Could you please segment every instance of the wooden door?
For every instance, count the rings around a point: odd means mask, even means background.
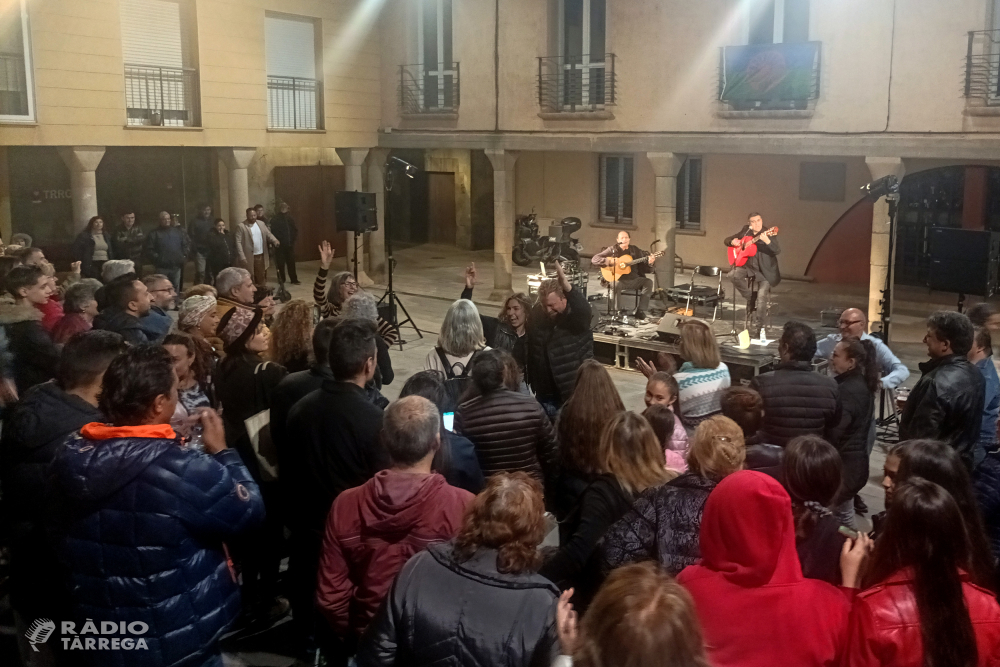
[[[346,234],[336,232],[334,193],[345,189],[345,167],[327,165],[274,167],[275,197],[290,205],[290,214],[296,222],[298,229],[298,236],[295,249],[297,259],[305,261],[319,259],[318,244],[327,239],[335,249],[337,258],[347,258]],[[334,267],[340,265],[335,261]]]
[[[456,212],[455,189],[455,176],[453,172],[428,172],[428,214],[429,242],[437,244],[456,245]]]

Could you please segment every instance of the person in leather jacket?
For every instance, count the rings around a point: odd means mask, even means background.
[[[963,313],[940,311],[931,315],[927,321],[927,332],[923,340],[931,359],[918,365],[923,375],[909,394],[900,421],[900,441],[924,438],[941,440],[951,445],[960,455],[968,470],[972,471],[974,451],[980,435],[981,417],[985,400],[985,382],[981,373],[966,357],[973,344],[974,330],[970,320]]]

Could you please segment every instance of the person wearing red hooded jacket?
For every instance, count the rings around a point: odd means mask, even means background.
[[[864,580],[870,587],[858,594],[852,614],[846,664],[852,667],[920,667],[927,665],[995,666],[1000,663],[1000,608],[992,592],[970,582],[971,548],[962,514],[952,495],[937,483],[914,476],[901,484],[894,491],[884,530],[876,543]]]
[[[851,594],[828,583],[803,577],[796,549],[790,497],[778,481],[763,473],[743,470],[724,478],[711,493],[705,506],[700,533],[701,562],[684,569],[677,578],[694,599],[713,667],[772,667],[779,664],[800,667],[837,665],[846,646]],[[856,578],[855,566],[869,541],[863,536],[844,558],[844,585],[849,588]]]
[[[440,413],[430,401],[420,396],[407,396],[390,405],[384,412],[382,438],[394,467],[382,471],[363,485],[343,492],[336,498],[328,515],[320,562],[316,600],[320,610],[350,656],[353,645],[370,623],[397,574],[412,556],[432,543],[448,541],[458,533],[467,507],[474,497],[470,492],[448,485],[442,475],[431,472],[432,461],[440,446]]]

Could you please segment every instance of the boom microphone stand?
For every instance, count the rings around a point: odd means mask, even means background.
[[[404,166],[406,176],[412,178],[417,168],[396,157],[390,157],[386,162],[384,183],[385,191],[384,232],[388,277],[386,291],[377,303],[388,301],[390,313],[390,321],[399,334],[401,327],[408,324],[414,328],[420,338],[424,338],[422,333],[416,325],[400,299],[395,293],[393,287],[393,277],[395,262],[393,255],[390,228],[389,204],[394,182],[394,167],[398,163]],[[397,304],[407,318],[399,322],[396,309]],[[406,341],[399,339],[400,350]]]

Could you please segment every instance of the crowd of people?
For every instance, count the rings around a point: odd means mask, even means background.
[[[0,366],[5,404],[0,442],[0,482],[15,609],[29,659],[47,664],[221,665],[220,641],[228,631],[265,629],[291,612],[299,657],[335,665],[756,665],[989,665],[1000,659],[997,559],[1000,546],[1000,452],[996,447],[1000,386],[990,344],[1000,318],[987,304],[969,313],[937,312],[926,321],[928,356],[901,413],[900,442],[889,450],[882,479],[887,510],[873,517],[872,534],[859,532],[879,392],[899,388],[910,373],[880,339],[869,336],[862,311],[845,310],[836,333],[821,339],[803,322],[787,322],[779,342],[780,363],[745,386],[733,382],[710,325],[694,318],[681,324],[680,362],[668,354],[638,364],[647,379],[643,405],[625,405],[608,370],[593,358],[590,304],[561,271],[540,285],[536,299],[514,293],[493,318],[471,302],[477,271],[468,267],[464,293],[449,308],[422,371],[397,379],[390,357],[399,335],[349,273],[330,273],[334,250],[324,242],[312,303],[295,299],[279,306],[265,288],[268,246],[291,248],[281,225],[265,226],[251,209],[233,243],[240,267],[216,264],[206,237],[192,234],[198,282],[179,298],[178,269],[191,248],[168,214],[145,240],[139,236],[128,251],[95,220],[79,238],[80,262],[60,285],[41,252],[31,248],[0,260]],[[86,646],[87,635],[57,626],[56,641],[35,643],[31,625],[40,618],[113,629],[141,622],[142,654]],[[295,281],[294,257],[285,252],[275,263]],[[196,230],[212,233],[211,210],[202,210]],[[403,385],[395,402],[381,393],[393,381]],[[155,272],[139,277],[147,258]]]

